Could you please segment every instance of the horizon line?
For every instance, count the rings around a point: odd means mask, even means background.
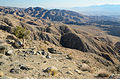
[[[26,8],[33,7],[31,8],[38,7],[46,9],[61,9],[74,8],[81,7],[85,7],[98,6],[110,5],[117,6],[115,5],[120,5],[120,4],[98,4],[96,5],[92,5],[84,6],[80,6],[68,7],[58,7],[54,8],[50,7],[52,8],[48,8],[41,6],[31,6],[25,7],[13,6],[4,6],[0,5],[0,7],[5,7],[18,8]]]

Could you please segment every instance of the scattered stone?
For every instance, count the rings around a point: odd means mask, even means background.
[[[48,48],[48,51],[53,54],[57,54],[57,51],[53,48]]]
[[[40,55],[41,53],[41,51],[37,51],[37,53],[35,54]]]
[[[9,51],[4,54],[8,56],[13,55],[14,51],[15,50],[7,50]]]
[[[83,58],[82,63],[89,64],[90,63],[89,60],[84,60]]]
[[[56,67],[52,66],[53,67],[49,67],[42,72],[46,72],[53,76],[59,75],[58,74],[58,69]]]
[[[26,53],[33,55],[35,55],[37,53],[33,50],[29,51]]]
[[[81,71],[77,69],[73,70],[80,75],[81,73]]]
[[[72,75],[74,74],[70,71],[68,71],[65,73]]]
[[[44,63],[48,62],[46,61],[42,62]]]
[[[20,41],[16,41],[14,44],[16,48],[20,48],[24,46],[22,42]]]
[[[64,68],[69,68],[67,67],[63,66],[65,67],[61,67]]]
[[[67,54],[66,59],[72,60],[73,59],[69,54],[68,56]]]
[[[4,76],[4,73],[2,72],[0,72],[0,77]]]
[[[10,71],[10,73],[17,74],[21,73],[20,72],[20,69],[18,69],[12,68]]]
[[[34,48],[30,48],[28,49],[35,50],[35,48]]]
[[[109,76],[109,79],[113,79],[115,76],[115,74],[113,74]]]
[[[109,79],[120,79],[120,74],[111,74],[109,77]]]
[[[36,51],[34,50],[28,49],[24,49],[22,52],[26,54],[35,55],[36,53]]]
[[[13,40],[7,40],[5,41],[9,44],[14,44],[15,41]]]
[[[24,70],[28,70],[26,71],[30,70],[30,68],[24,65],[19,65],[20,69]]]
[[[45,56],[47,53],[45,51],[41,51],[41,54]]]
[[[0,65],[3,65],[4,63],[5,62],[0,62]]]
[[[51,59],[51,57],[48,53],[46,56],[46,58]]]
[[[82,64],[81,70],[84,71],[86,71],[91,72],[91,68],[86,64],[84,64],[86,63]]]

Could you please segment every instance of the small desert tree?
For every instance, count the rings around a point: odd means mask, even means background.
[[[27,39],[30,33],[30,31],[25,28],[18,26],[16,26],[16,27],[12,29],[12,32],[17,38],[22,39],[23,39],[24,42],[24,39]]]

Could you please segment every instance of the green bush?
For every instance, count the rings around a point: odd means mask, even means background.
[[[17,38],[22,39],[27,39],[29,34],[30,34],[30,31],[25,28],[18,26],[14,28],[13,28],[12,32]]]

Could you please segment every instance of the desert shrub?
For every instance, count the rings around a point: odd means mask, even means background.
[[[47,72],[53,76],[56,76],[58,73],[58,71],[53,69],[52,71],[52,69]]]
[[[28,38],[28,36],[30,33],[30,31],[25,28],[18,26],[12,29],[12,33],[18,38],[20,39],[24,39]]]

